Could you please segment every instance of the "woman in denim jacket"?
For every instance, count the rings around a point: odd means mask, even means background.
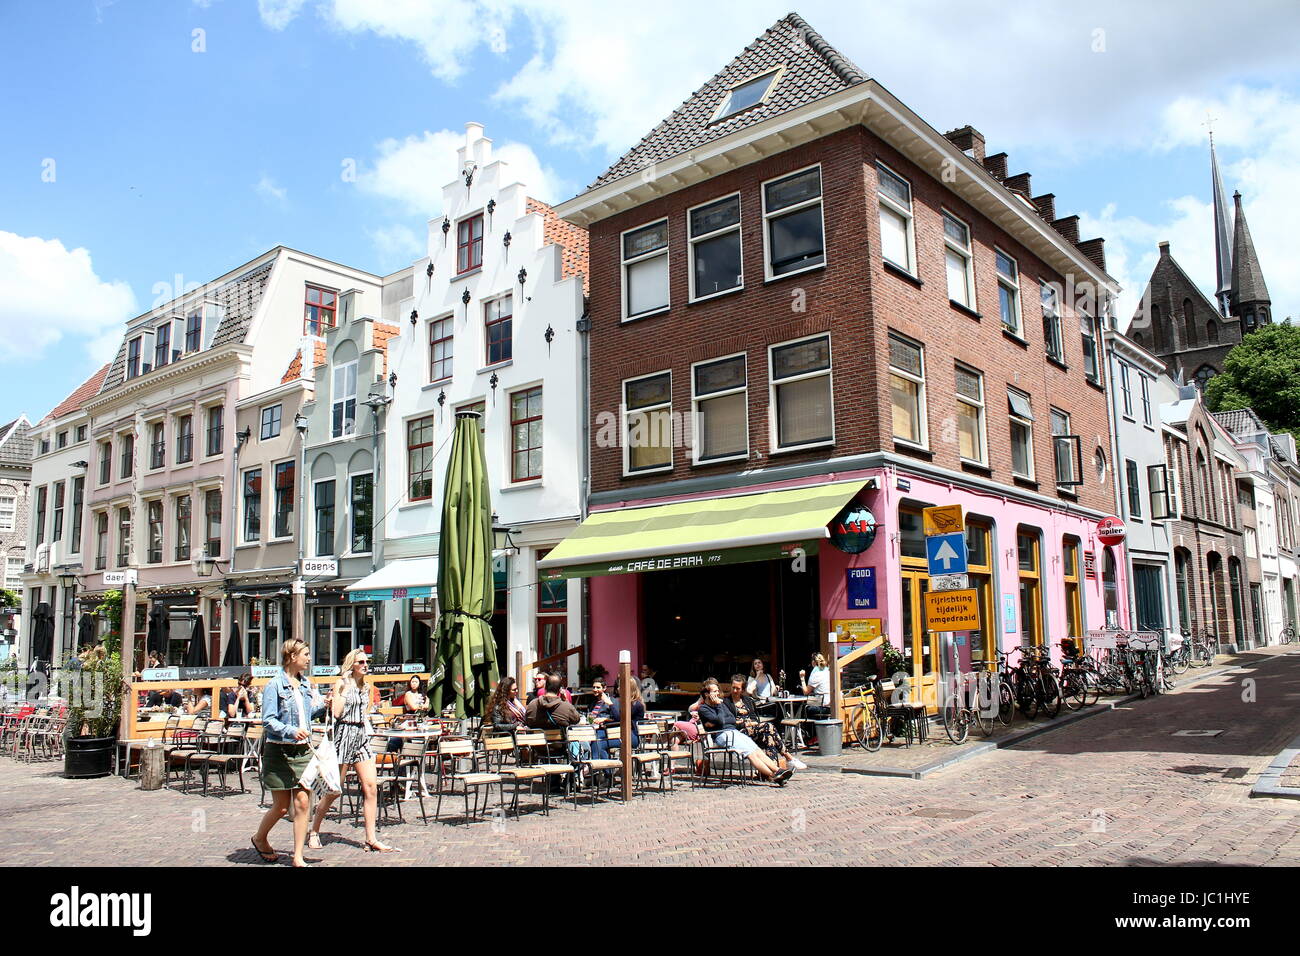
[[[270,830],[286,813],[293,801],[294,866],[307,866],[302,855],[310,821],[310,792],[300,780],[312,758],[309,746],[310,726],[303,726],[303,716],[308,721],[323,714],[329,700],[316,694],[310,682],[300,678],[310,665],[310,654],[306,643],[296,640],[285,640],[281,649],[283,671],[268,682],[262,695],[262,715],[264,726],[262,777],[273,798],[272,805],[263,817],[251,844],[266,863],[279,859],[268,840]]]

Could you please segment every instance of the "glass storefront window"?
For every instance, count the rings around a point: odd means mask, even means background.
[[[923,531],[922,517],[919,511],[899,509],[899,522],[901,555],[905,557],[926,559],[925,541]]]

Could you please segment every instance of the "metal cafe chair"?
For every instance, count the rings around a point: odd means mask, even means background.
[[[465,802],[465,822],[467,827],[473,818],[481,816],[478,805],[478,795],[480,791],[485,791],[482,812],[486,812],[492,785],[502,787],[503,774],[477,769],[481,760],[486,760],[486,754],[476,750],[475,743],[470,740],[438,739],[434,759],[437,788],[437,804],[435,810],[435,821],[440,819],[441,806],[444,796],[455,796],[457,783],[461,786]],[[474,798],[474,813],[470,807],[471,792]],[[469,768],[461,769],[462,762],[467,763]],[[504,794],[502,788],[501,799],[504,804]]]
[[[594,801],[601,788],[596,781],[596,773],[605,773],[606,785],[604,789],[607,797],[615,775],[621,773],[621,761],[610,758],[597,758],[590,755],[591,748],[597,739],[597,728],[588,724],[566,727],[565,737],[567,745],[577,745],[577,757],[573,759],[577,766],[577,771],[572,791],[575,810],[577,805],[577,795],[583,777]],[[570,755],[574,752],[574,748],[569,746]],[[588,756],[582,757],[584,747]]]
[[[544,760],[538,760],[537,756],[539,749],[544,755],[548,745],[545,734],[540,731],[519,729],[514,735],[514,765],[500,768],[504,783],[513,783],[513,798],[511,804],[511,811],[518,817],[519,789],[525,784],[531,789],[533,783],[538,780],[542,781],[543,809],[544,814],[549,815],[549,796],[548,777]]]

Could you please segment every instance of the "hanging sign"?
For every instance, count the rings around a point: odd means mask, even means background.
[[[338,577],[339,573],[338,561],[334,558],[311,558],[303,560],[302,574],[306,577],[315,578]]]
[[[136,584],[138,579],[137,576],[138,573],[136,569],[128,569],[117,571],[106,571],[103,575],[103,582],[106,587],[120,587],[128,583]]]
[[[830,524],[830,540],[834,547],[843,552],[851,554],[859,554],[865,552],[875,540],[877,526],[876,520],[869,510],[861,505],[850,502],[836,517]]]
[[[877,608],[877,594],[875,568],[848,568],[846,574],[847,608],[851,610],[873,610]]]
[[[1099,520],[1097,528],[1098,537],[1104,545],[1111,546],[1124,543],[1127,531],[1121,518],[1114,516],[1110,516]]]

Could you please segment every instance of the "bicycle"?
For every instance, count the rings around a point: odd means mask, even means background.
[[[1078,656],[1067,656],[1062,659],[1060,686],[1060,695],[1070,710],[1077,711],[1088,703],[1089,689],[1088,672],[1083,660],[1083,654]],[[1070,641],[1062,641],[1061,645],[1063,653],[1076,645]]]
[[[1187,628],[1182,628],[1180,636],[1176,647],[1172,647],[1165,655],[1166,665],[1176,674],[1180,675],[1186,672],[1191,665],[1190,633]]]
[[[998,704],[997,719],[1003,726],[1008,727],[1013,723],[1017,707],[1017,701],[1014,680],[1014,672],[1009,666],[1007,653],[1000,651],[996,651],[998,683]]]
[[[846,699],[857,698],[857,702],[847,708],[845,714],[852,738],[860,747],[869,752],[878,752],[884,742],[886,719],[882,698],[883,693],[879,679],[875,677],[870,684],[861,686],[850,691],[845,695]]]
[[[1183,628],[1184,639],[1191,642],[1191,661],[1193,666],[1202,667],[1212,664],[1217,651],[1218,644],[1216,635],[1211,631],[1201,628],[1194,633],[1187,628]]]
[[[955,682],[957,686],[948,691],[942,714],[945,731],[952,743],[960,745],[968,739],[971,726],[975,726],[984,737],[991,735],[993,727],[992,713],[985,710],[982,705],[985,700],[992,702],[992,673],[987,671],[957,675]]]
[[[1293,642],[1297,639],[1297,630],[1293,621],[1286,621],[1277,636],[1278,642],[1282,644],[1289,644]]]

